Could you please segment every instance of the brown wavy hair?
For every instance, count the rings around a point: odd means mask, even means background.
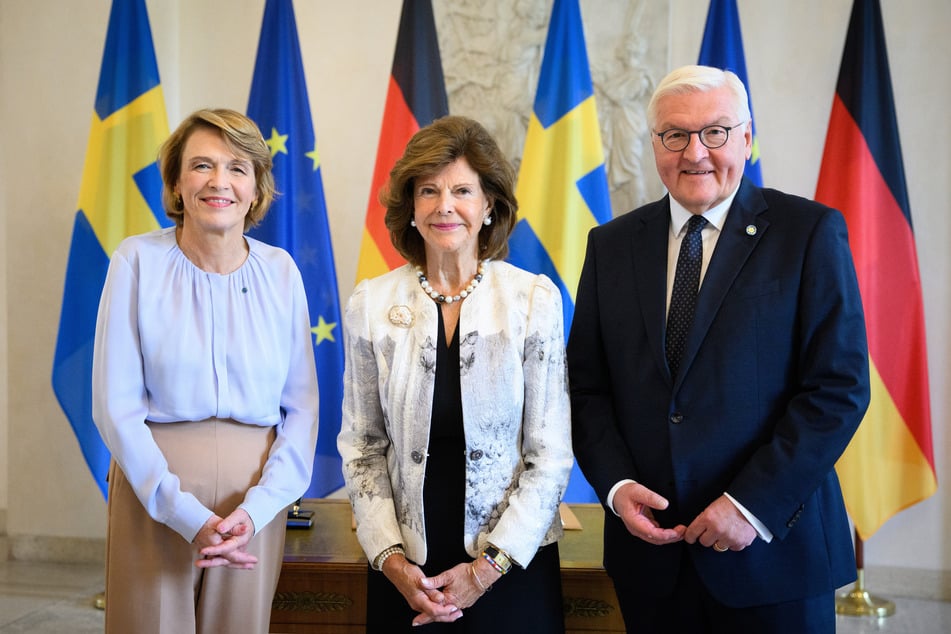
[[[481,227],[478,235],[480,259],[504,259],[508,254],[508,240],[516,224],[518,206],[514,191],[515,173],[511,163],[506,159],[495,140],[479,122],[463,116],[446,116],[419,130],[408,143],[403,154],[391,170],[388,186],[380,193],[380,203],[386,210],[384,221],[395,249],[410,263],[419,266],[425,265],[425,244],[421,235],[410,223],[414,216],[414,188],[416,179],[437,173],[458,159],[464,157],[472,169],[478,174],[481,188],[492,204],[492,224]]]

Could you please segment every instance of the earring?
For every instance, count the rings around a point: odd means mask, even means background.
[[[483,220],[483,225],[488,226],[492,224],[492,217],[488,214]]]
[[[181,194],[178,194],[176,199],[175,202],[175,207],[177,211],[181,211],[184,209],[183,200]]]
[[[411,220],[410,222],[410,226],[415,227],[417,226],[415,220]]]

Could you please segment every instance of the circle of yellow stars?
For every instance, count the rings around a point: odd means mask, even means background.
[[[270,148],[272,157],[276,156],[279,153],[288,154],[286,145],[289,135],[285,134],[280,134],[275,127],[272,127],[271,137],[265,141]],[[304,154],[313,161],[313,170],[316,171],[320,166],[320,159],[315,140],[315,146],[313,150]]]
[[[322,316],[319,316],[317,325],[311,328],[312,333],[316,338],[315,345],[320,345],[324,340],[336,343],[333,332],[337,325],[337,322],[326,322]],[[280,153],[287,154],[286,143],[289,135],[283,135],[278,132],[276,128],[272,127],[271,137],[265,141],[270,148],[272,157]],[[305,154],[313,161],[313,168],[316,172],[320,165],[319,155],[315,144],[314,150]]]

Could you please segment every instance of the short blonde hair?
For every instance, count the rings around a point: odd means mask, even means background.
[[[237,155],[246,156],[253,165],[256,187],[256,200],[245,217],[244,230],[248,230],[261,222],[267,213],[277,193],[272,172],[272,159],[270,149],[256,124],[250,119],[237,111],[226,109],[201,109],[188,116],[160,147],[158,159],[163,181],[162,203],[167,215],[180,228],[184,221],[184,210],[181,198],[175,191],[181,172],[184,149],[189,138],[196,129],[203,128],[218,131],[230,149]]]

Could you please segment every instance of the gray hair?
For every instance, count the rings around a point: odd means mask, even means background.
[[[746,122],[751,119],[748,96],[745,86],[736,74],[730,71],[702,65],[687,65],[670,72],[660,83],[653,94],[647,108],[647,117],[650,128],[655,130],[658,116],[658,104],[661,99],[674,95],[681,95],[696,92],[705,92],[724,87],[728,88],[734,96],[737,120]]]

